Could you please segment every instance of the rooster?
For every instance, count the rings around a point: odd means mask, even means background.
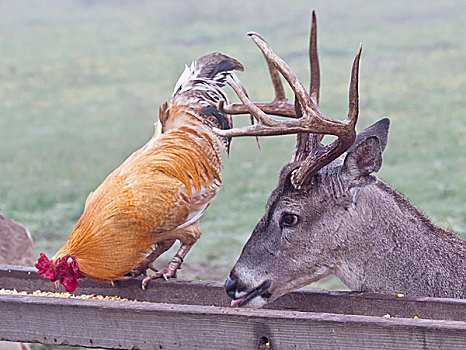
[[[184,71],[176,84],[170,103],[165,103],[160,109],[154,135],[144,146],[136,151],[105,179],[99,187],[87,197],[83,213],[63,247],[50,259],[42,252],[35,266],[42,277],[63,285],[69,293],[78,287],[78,279],[86,277],[93,280],[112,283],[117,280],[127,279],[131,275],[144,274],[149,267],[156,272],[143,279],[142,286],[143,290],[151,279],[162,277],[166,279],[176,277],[176,272],[189,250],[201,235],[199,220],[222,185],[220,173],[222,167],[221,148],[229,150],[230,139],[216,135],[211,128],[228,129],[232,127],[231,116],[220,112],[216,107],[220,101],[228,99],[222,90],[227,76],[234,70],[243,70],[242,65],[234,59],[219,53],[213,53],[200,58]],[[182,243],[179,250],[166,269],[158,272],[152,265],[153,261],[172,246],[177,239]]]

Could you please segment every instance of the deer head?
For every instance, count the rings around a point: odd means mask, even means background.
[[[290,163],[284,166],[281,172],[278,185],[268,200],[265,213],[257,225],[242,252],[225,285],[228,295],[233,299],[232,306],[261,306],[292,290],[303,286],[335,272],[340,267],[337,255],[350,247],[354,207],[361,189],[375,180],[370,174],[379,170],[382,160],[382,151],[386,147],[389,121],[384,119],[370,127],[356,137],[355,127],[358,116],[358,70],[362,46],[360,45],[353,63],[349,92],[349,110],[347,118],[343,121],[335,120],[324,116],[318,108],[320,77],[316,41],[316,17],[313,11],[310,41],[311,86],[308,93],[288,65],[272,51],[263,38],[254,33],[248,33],[264,55],[268,64],[276,96],[271,103],[254,103],[250,101],[242,84],[236,76],[229,77],[228,82],[243,103],[225,106],[221,103],[218,108],[230,114],[250,113],[258,123],[254,125],[228,130],[215,130],[220,134],[227,137],[297,134],[297,143]],[[295,95],[295,105],[288,102],[285,96],[279,73],[286,79]],[[325,147],[321,142],[324,134],[334,135],[338,139]],[[291,120],[276,120],[266,114],[291,117]]]
[[[382,160],[382,152],[386,144],[389,124],[388,119],[383,119],[358,135],[353,145],[345,155],[319,170],[308,183],[304,183],[299,189],[292,184],[292,175],[301,162],[291,162],[282,169],[277,187],[269,197],[265,212],[245,246],[225,285],[228,295],[233,299],[232,305],[259,307],[290,291],[307,285],[331,274],[336,274],[342,277],[340,270],[347,266],[346,261],[350,252],[357,252],[361,250],[360,244],[366,244],[360,239],[361,228],[372,226],[371,217],[359,214],[361,204],[371,190],[375,179],[370,174],[379,170]],[[353,285],[342,278],[352,289],[358,290],[361,286]]]

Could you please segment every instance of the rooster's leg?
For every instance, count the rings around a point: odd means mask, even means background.
[[[158,278],[162,278],[166,279],[172,278],[176,278],[176,272],[180,267],[186,255],[189,251],[193,245],[193,244],[186,245],[182,244],[178,251],[171,261],[166,269],[157,272],[152,275],[146,277],[142,282],[142,289],[144,290],[150,280]]]
[[[170,248],[174,244],[175,240],[167,241],[156,243],[155,248],[146,256],[144,261],[139,267],[129,273],[133,277],[141,275],[146,275],[146,270],[149,268],[153,270],[153,271],[157,271],[152,264],[158,257]]]

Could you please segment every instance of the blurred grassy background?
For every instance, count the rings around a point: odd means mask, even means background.
[[[385,116],[392,120],[390,139],[380,176],[408,197],[437,224],[449,228],[466,237],[466,123],[464,102],[466,95],[466,43],[464,39],[466,2],[462,1],[315,1],[182,1],[89,1],[0,1],[0,212],[26,225],[32,232],[37,251],[52,255],[64,242],[79,217],[88,194],[131,153],[151,138],[157,107],[168,99],[185,64],[206,53],[217,51],[233,56],[244,64],[246,72],[239,74],[251,97],[258,101],[271,99],[272,90],[262,56],[245,33],[252,30],[261,33],[308,86],[307,44],[311,9],[317,9],[322,78],[321,109],[325,114],[342,119],[347,111],[347,94],[350,66],[359,42],[364,43],[360,77],[361,108],[359,130]],[[180,278],[223,279],[239,255],[242,247],[263,212],[268,195],[275,186],[280,168],[290,159],[295,137],[262,139],[262,151],[257,150],[254,139],[234,139],[229,159],[225,158],[224,182],[225,190],[220,193],[201,221],[203,236],[190,253]],[[339,284],[332,280],[322,285],[328,288],[340,288]]]

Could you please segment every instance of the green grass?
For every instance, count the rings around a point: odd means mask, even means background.
[[[151,137],[158,106],[169,99],[174,85],[185,64],[206,53],[219,51],[239,59],[246,69],[241,78],[255,100],[271,99],[271,89],[262,55],[244,33],[251,30],[260,32],[308,85],[307,48],[310,8],[306,2],[274,1],[246,1],[224,2],[199,0],[182,2],[64,1],[32,2],[0,1],[0,212],[26,225],[32,231],[37,251],[52,254],[62,245],[80,215],[86,196],[131,153]],[[318,11],[320,52],[322,75],[321,110],[329,116],[343,118],[347,109],[347,90],[350,65],[360,41],[364,43],[360,80],[361,108],[359,130],[385,116],[392,119],[391,135],[380,176],[408,197],[437,224],[450,228],[466,238],[466,151],[465,100],[466,96],[466,45],[464,32],[465,1],[434,1],[412,2],[397,0],[389,3],[378,1],[316,1],[311,4]],[[276,184],[279,171],[291,156],[295,137],[262,139],[262,151],[258,151],[253,139],[234,139],[229,159],[225,158],[224,188],[202,219],[203,236],[189,254],[187,262],[193,269],[180,276],[191,278],[224,278],[240,253],[241,248],[263,212],[267,197]]]

